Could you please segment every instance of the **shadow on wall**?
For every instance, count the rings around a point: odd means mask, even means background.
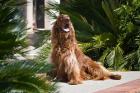
[[[50,35],[50,30],[40,30],[42,31],[39,30],[35,32],[28,35],[29,43],[30,46],[35,46],[33,47],[37,48],[44,44],[47,39],[49,39]]]

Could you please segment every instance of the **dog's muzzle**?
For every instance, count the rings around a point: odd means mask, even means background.
[[[60,27],[59,30],[60,31],[69,32],[70,30],[69,25],[67,23],[64,27]]]
[[[62,29],[66,32],[69,32],[70,31],[69,26],[69,24],[65,24],[64,28]]]

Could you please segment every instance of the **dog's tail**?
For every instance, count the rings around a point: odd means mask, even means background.
[[[103,72],[105,76],[111,79],[116,80],[120,80],[121,79],[121,75],[117,74],[115,74],[111,72],[101,65],[99,64],[101,69],[102,69]]]
[[[109,75],[109,78],[115,80],[120,80],[121,79],[121,75],[117,74],[113,74]]]

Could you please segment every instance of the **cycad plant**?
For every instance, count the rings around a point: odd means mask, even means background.
[[[140,70],[138,66],[134,67],[134,64],[139,66],[139,55],[137,51],[139,51],[139,44],[137,43],[140,39],[139,36],[140,28],[139,30],[140,16],[140,1],[138,0],[127,0],[123,1],[119,0],[69,0],[65,3],[59,4],[50,3],[50,5],[47,9],[51,15],[55,18],[55,14],[52,12],[48,10],[52,9],[62,13],[67,14],[70,16],[75,28],[77,34],[77,38],[82,47],[84,52],[88,55],[92,57],[93,59],[101,61],[107,67],[109,67],[116,70],[124,69],[129,70]],[[137,57],[133,55],[133,53],[137,55]]]
[[[1,61],[0,68],[0,93],[54,93],[55,89],[55,88],[54,84],[49,82],[46,78],[39,77],[37,74],[41,72],[44,68],[44,66],[42,65],[29,62],[21,62],[17,61],[13,62],[7,62],[3,61],[2,63]]]
[[[26,28],[25,24],[26,25],[24,20],[22,16],[21,15],[20,5],[24,4],[23,2],[19,2],[18,0],[18,2],[14,0],[0,0],[0,59],[4,58],[17,52],[19,52],[19,50],[23,48],[26,44],[26,38],[25,40],[26,34]]]
[[[0,0],[0,93],[52,93],[55,91],[55,87],[52,83],[51,84],[47,78],[43,78],[38,75],[41,73],[46,73],[48,70],[46,65],[41,63],[42,64],[30,62],[25,62],[17,61],[12,59],[14,61],[10,61],[9,57],[13,56],[13,54],[19,52],[19,50],[20,50],[25,47],[26,39],[26,25],[24,20],[21,14],[20,6],[23,4],[25,4],[25,2],[21,2],[20,0]],[[4,60],[7,59],[8,61],[7,61]]]

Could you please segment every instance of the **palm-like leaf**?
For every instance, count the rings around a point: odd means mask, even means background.
[[[14,53],[15,52],[16,52],[22,48],[25,44],[26,40],[25,39],[26,35],[24,34],[26,33],[25,30],[26,30],[25,26],[25,22],[21,16],[19,8],[21,7],[15,5],[18,3],[14,0],[0,0],[0,58],[4,58],[2,57],[7,56]]]
[[[106,57],[106,63],[110,66],[108,67],[113,67],[115,70],[119,70],[123,68],[124,66],[125,64],[126,66],[126,63],[123,57],[123,50],[121,49],[119,45],[117,45]]]
[[[40,70],[41,66],[42,65],[34,64],[32,62],[32,64],[28,62],[10,62],[12,63],[5,64],[1,66],[0,71],[0,89],[1,93],[9,93],[13,91],[21,91],[21,93],[25,92],[26,93],[52,93],[55,89],[54,85],[53,85],[44,79],[40,79],[42,78],[36,76],[36,72],[37,74],[41,69]]]

